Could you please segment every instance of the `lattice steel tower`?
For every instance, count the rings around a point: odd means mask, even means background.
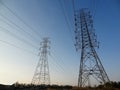
[[[109,82],[109,79],[101,62],[99,57],[98,56],[96,52],[95,47],[98,47],[98,43],[96,37],[96,35],[94,31],[93,24],[92,15],[91,17],[90,11],[87,10],[89,9],[80,9],[79,11],[75,11],[75,35],[76,45],[75,43],[76,50],[80,52],[81,51],[80,67],[79,72],[78,85],[79,87],[90,86],[91,82],[91,80],[93,81],[95,80],[100,83],[102,84],[103,83]]]
[[[40,54],[39,52],[40,57],[39,61],[34,74],[33,78],[31,83],[34,84],[39,85],[43,84],[44,85],[49,85],[50,83],[49,67],[48,62],[48,53],[49,53],[48,49],[50,48],[49,43],[50,43],[49,38],[45,37],[47,38],[43,38],[43,41],[39,44],[41,45],[40,50]]]

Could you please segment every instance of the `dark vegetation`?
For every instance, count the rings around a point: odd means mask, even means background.
[[[75,87],[67,85],[63,86],[55,85],[40,85],[26,84],[21,84],[17,82],[18,83],[16,83],[12,85],[4,85],[0,84],[0,90],[120,90],[120,82],[110,82],[103,85],[100,85],[92,87],[82,87],[84,88]]]
[[[115,82],[111,81],[113,82],[108,82],[102,85],[100,85],[92,87],[85,87],[81,88],[77,87],[73,87],[72,90],[120,90],[120,82]]]
[[[21,84],[17,82],[15,84],[11,85],[0,85],[0,90],[72,90],[72,86],[67,85],[63,86],[55,85],[40,85],[26,84]]]

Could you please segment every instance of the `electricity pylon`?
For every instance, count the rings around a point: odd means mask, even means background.
[[[96,52],[95,47],[98,47],[98,43],[97,41],[95,32],[93,27],[93,23],[92,16],[88,10],[89,9],[80,9],[79,11],[75,11],[75,35],[76,45],[75,43],[76,50],[80,52],[81,51],[80,67],[79,72],[78,85],[79,87],[90,86],[92,80],[94,79],[100,83],[102,84],[110,81],[109,80],[109,79],[101,62],[99,57],[98,56]]]
[[[49,67],[48,62],[48,53],[49,53],[48,49],[50,48],[49,43],[50,43],[49,38],[45,37],[47,38],[43,38],[43,41],[39,44],[41,44],[40,51],[39,56],[40,54],[40,58],[35,71],[33,78],[31,83],[34,84],[39,85],[43,84],[41,85],[49,85],[50,83]]]

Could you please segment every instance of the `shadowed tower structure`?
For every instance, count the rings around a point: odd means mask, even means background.
[[[94,32],[93,24],[92,15],[91,15],[89,10],[87,9],[79,9],[81,10],[75,11],[75,38],[76,42],[75,46],[77,51],[80,52],[81,52],[80,67],[79,71],[78,86],[81,87],[87,86],[91,86],[91,81],[96,81],[100,83],[101,84],[105,84],[103,83],[109,82],[109,79],[101,62],[100,59],[97,54],[95,48],[98,47],[98,43],[96,37],[95,30]]]
[[[34,84],[39,85],[43,84],[41,85],[49,85],[50,83],[49,67],[48,62],[48,53],[49,53],[48,49],[50,48],[49,43],[50,43],[49,38],[45,37],[44,39],[43,37],[43,41],[39,44],[41,45],[40,49],[40,53],[39,54],[40,58],[35,71],[33,78],[31,83]]]

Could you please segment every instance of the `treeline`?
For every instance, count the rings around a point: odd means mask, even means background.
[[[119,82],[113,81],[115,82],[111,81],[112,82],[108,82],[103,85],[96,86],[99,88],[104,88],[102,87],[111,88],[119,88],[120,90],[120,80]]]
[[[96,86],[96,85],[92,87],[91,86],[83,87],[73,87],[72,90],[120,90],[120,82],[116,82],[110,81],[112,82],[108,82],[104,84]]]
[[[17,83],[19,82],[12,84],[14,85],[2,85],[1,83],[0,88],[0,90],[120,90],[120,82],[116,82],[110,81],[112,82],[108,82],[104,84],[92,87],[82,87],[84,88],[80,87],[75,87],[68,85],[61,86],[59,85],[41,85],[27,84],[23,84]]]
[[[41,85],[27,84],[21,84],[17,82],[17,83],[12,84],[14,85],[0,85],[0,90],[71,90],[72,88],[72,86],[68,85],[63,85],[65,86],[60,85],[62,86],[58,85]]]
[[[72,87],[73,86],[67,85],[63,85],[65,86],[59,85],[43,85],[45,84],[40,85],[28,84],[22,84],[16,83],[12,85],[13,87],[18,88],[38,88],[42,89],[51,88],[62,88],[71,89]]]

